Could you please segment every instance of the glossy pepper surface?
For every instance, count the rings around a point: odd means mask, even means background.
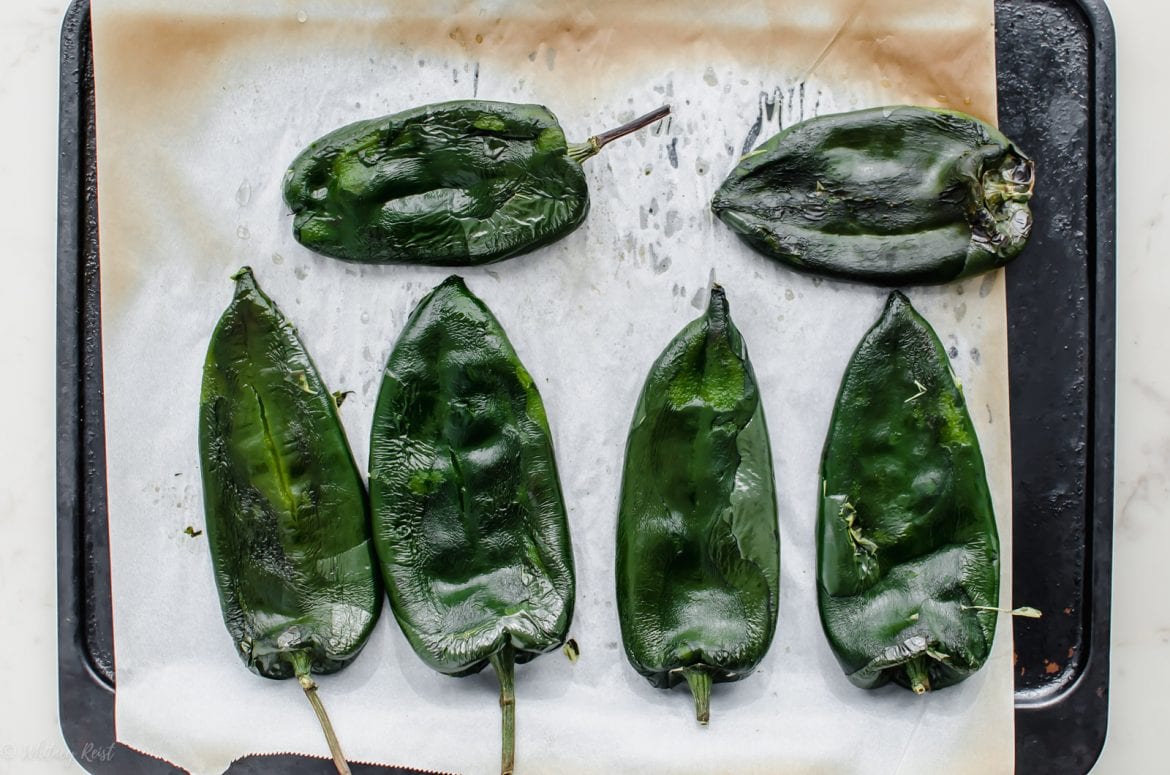
[[[413,649],[432,669],[458,677],[474,673],[491,663],[499,676],[504,717],[502,771],[510,773],[514,761],[513,666],[560,647],[565,641],[574,606],[575,580],[568,522],[557,473],[550,432],[541,397],[497,320],[458,276],[446,279],[417,305],[388,358],[375,411],[371,440],[371,498],[375,543],[394,614]]]
[[[272,680],[297,677],[319,714],[340,770],[345,764],[316,695],[310,673],[329,673],[342,669],[360,653],[381,611],[382,591],[369,528],[366,492],[331,397],[292,324],[259,288],[249,267],[235,275],[235,294],[212,335],[204,367],[200,412],[199,439],[207,533],[224,621],[247,668]]]
[[[937,335],[900,292],[892,293],[878,322],[863,338],[845,372],[824,448],[817,532],[818,598],[822,623],[832,649],[851,683],[871,689],[891,680],[918,693],[955,684],[979,669],[990,654],[996,623],[999,588],[999,544],[992,503],[978,441],[964,399]]]
[[[756,250],[793,267],[813,273],[883,285],[944,283],[1002,266],[1022,252],[1033,223],[1028,203],[1033,189],[1034,163],[996,129],[963,113],[906,106],[899,106],[820,116],[787,128],[744,157],[714,195],[712,206],[718,216]]]
[[[711,683],[742,679],[754,670],[768,649],[776,627],[780,560],[776,496],[769,440],[757,384],[743,339],[732,321],[723,289],[714,287],[706,314],[685,327],[654,363],[639,399],[629,435],[618,517],[616,579],[619,618],[627,658],[656,687],[669,688],[685,680],[692,690],[698,721],[708,723]]]
[[[454,101],[418,107],[382,118],[360,121],[329,133],[307,147],[290,166],[284,182],[284,198],[294,214],[294,237],[307,248],[338,259],[370,263],[409,263],[454,266],[485,264],[525,253],[563,237],[583,222],[589,208],[589,191],[581,164],[607,143],[667,115],[666,107],[578,144],[569,144],[555,116],[543,106],[485,101]]]

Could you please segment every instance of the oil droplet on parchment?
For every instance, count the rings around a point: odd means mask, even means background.
[[[250,232],[248,228],[243,225],[239,225],[236,231],[238,237],[242,240],[246,240],[250,239]]]
[[[298,22],[303,24],[307,22],[308,16],[307,12],[303,10],[298,10],[296,17]]]

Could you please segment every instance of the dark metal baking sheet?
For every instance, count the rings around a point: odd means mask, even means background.
[[[1025,255],[1006,270],[1013,470],[1013,595],[1015,603],[1042,609],[1043,619],[1015,619],[1016,768],[1019,773],[1085,773],[1097,761],[1107,724],[1110,579],[1112,549],[1115,315],[1114,278],[1114,41],[1111,21],[1102,0],[995,0],[1000,127],[1037,161],[1039,183],[1034,201],[1035,227]],[[119,774],[182,772],[169,764],[114,743],[115,676],[106,505],[92,61],[88,0],[74,0],[64,20],[61,53],[58,244],[58,569],[60,722],[69,748],[89,772]],[[329,770],[326,761],[291,755],[248,758],[232,765],[231,773],[309,773]],[[405,772],[355,764],[354,772]]]

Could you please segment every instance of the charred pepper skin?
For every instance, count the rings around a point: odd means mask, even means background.
[[[284,197],[293,214],[294,237],[305,247],[331,257],[363,263],[409,263],[448,266],[468,266],[490,263],[526,253],[564,237],[584,221],[589,207],[589,191],[581,164],[608,142],[666,115],[664,108],[581,144],[569,144],[555,116],[544,106],[485,101],[454,101],[418,107],[382,118],[360,121],[336,130],[315,141],[296,158],[285,176]]]
[[[1034,182],[1034,163],[996,129],[963,113],[908,106],[896,106],[821,116],[787,128],[744,157],[715,194],[711,207],[718,216],[755,250],[802,271],[878,285],[941,284],[1003,266],[1022,251],[1032,228],[1029,204]]]
[[[773,467],[768,435],[756,379],[742,338],[732,321],[723,289],[714,287],[706,314],[686,326],[664,351],[650,371],[636,408],[628,441],[617,527],[616,589],[624,649],[632,666],[655,686],[666,689],[686,680],[694,695],[697,720],[708,723],[710,683],[740,680],[750,674],[764,657],[775,632],[778,608],[780,547]]]
[[[818,600],[822,625],[838,661],[852,684],[871,689],[891,681],[920,693],[956,684],[980,669],[990,654],[995,631],[999,591],[999,543],[992,502],[976,434],[944,349],[933,330],[900,292],[891,293],[881,318],[862,339],[845,372],[824,448],[817,532]]]
[[[575,576],[567,515],[561,492],[548,422],[540,395],[497,320],[458,276],[450,277],[419,302],[393,348],[385,368],[371,433],[370,474],[374,539],[393,613],[416,654],[434,670],[457,677],[475,673],[491,663],[499,676],[504,717],[503,772],[511,772],[514,717],[513,666],[560,647],[565,642],[575,601]]]
[[[347,442],[334,402],[293,326],[258,285],[247,266],[235,275],[235,294],[212,335],[204,367],[200,411],[199,440],[207,534],[224,621],[244,664],[258,675],[275,680],[297,677],[317,711],[341,772],[347,772],[309,674],[339,671],[359,655],[380,615],[383,594],[370,534],[366,491]]]

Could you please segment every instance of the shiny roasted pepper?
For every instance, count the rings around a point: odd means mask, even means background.
[[[349,773],[311,675],[336,672],[354,660],[367,641],[381,611],[382,593],[368,522],[367,495],[330,395],[291,323],[259,288],[249,267],[235,274],[235,294],[212,335],[204,367],[200,411],[199,440],[207,533],[224,621],[246,666],[260,676],[275,679],[297,678],[317,713],[339,773]]]
[[[850,682],[871,689],[891,680],[919,694],[959,682],[981,668],[990,653],[995,630],[999,590],[999,541],[982,456],[962,392],[936,334],[900,292],[893,292],[880,319],[862,339],[845,372],[823,451],[821,497],[817,527],[818,597],[821,621],[831,646]]]
[[[627,657],[634,668],[658,688],[667,689],[685,680],[693,693],[697,721],[708,724],[711,683],[743,679],[754,670],[768,649],[776,627],[780,562],[776,496],[769,439],[756,380],[742,337],[732,322],[723,289],[714,286],[706,315],[686,325],[652,366],[637,406],[628,440],[617,530],[616,584],[619,618]]]
[[[370,478],[374,539],[393,613],[416,654],[433,669],[454,676],[467,676],[491,664],[500,680],[502,719],[502,773],[511,773],[514,766],[514,666],[563,645],[574,607],[575,581],[570,535],[553,452],[551,434],[540,395],[497,320],[458,276],[451,276],[418,303],[389,356],[375,411],[371,437]]]
[[[879,285],[940,284],[1005,265],[1022,251],[1033,225],[1029,205],[1034,179],[1034,163],[996,129],[960,112],[900,106],[821,116],[787,128],[744,157],[714,195],[712,207],[716,214],[756,250],[800,270]]]
[[[294,237],[307,248],[327,256],[364,263],[409,263],[450,266],[479,265],[513,257],[558,240],[579,226],[587,214],[590,196],[581,164],[608,143],[668,115],[667,106],[577,144],[568,144],[556,117],[543,106],[484,101],[455,101],[423,106],[381,118],[356,122],[327,134],[310,145],[293,162],[284,180],[284,198],[294,214]]]

